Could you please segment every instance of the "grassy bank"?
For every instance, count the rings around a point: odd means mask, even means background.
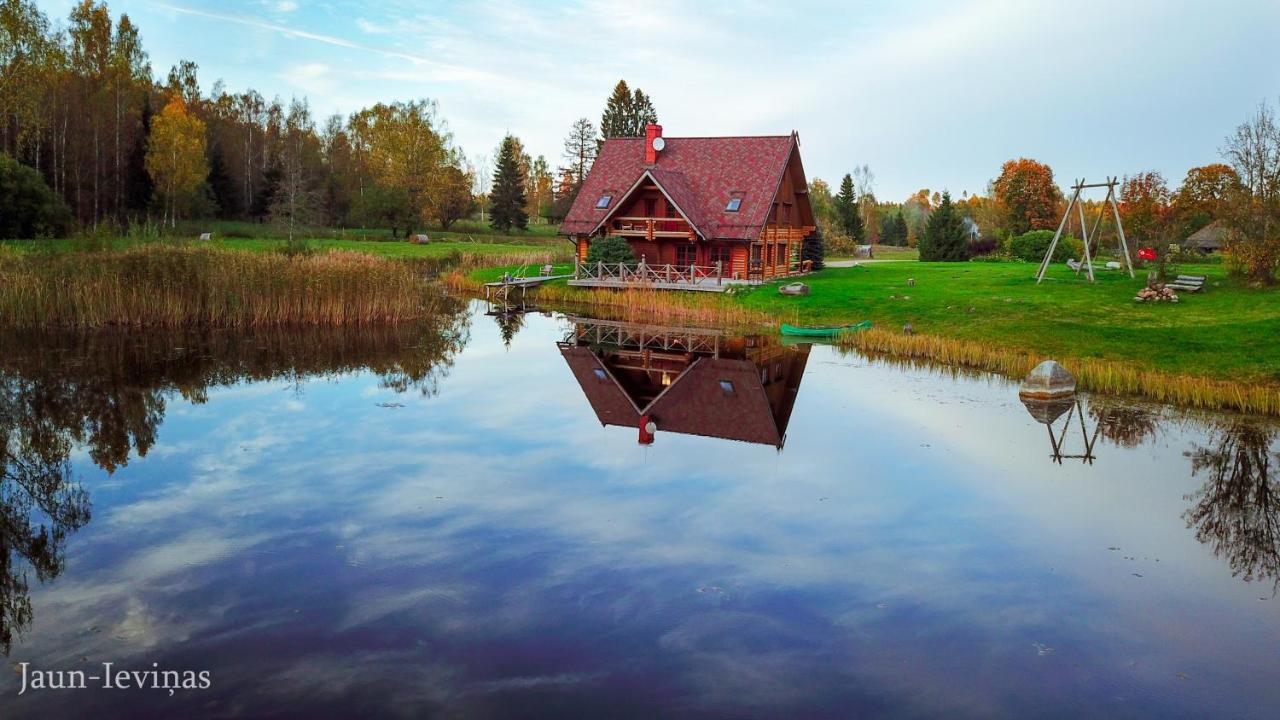
[[[1134,279],[1116,271],[1100,271],[1093,285],[1060,266],[1053,268],[1043,284],[1034,283],[1034,266],[1026,263],[955,263],[884,262],[824,270],[805,279],[812,293],[804,297],[781,296],[773,283],[730,295],[687,293],[622,293],[579,290],[558,283],[538,290],[538,302],[546,308],[568,301],[622,316],[738,323],[846,324],[870,318],[877,330],[843,339],[846,345],[860,350],[976,368],[1020,377],[1044,357],[1056,357],[1078,375],[1081,386],[1092,390],[1130,394],[1191,406],[1280,414],[1280,293],[1239,284],[1219,264],[1183,265],[1181,271],[1209,276],[1203,293],[1183,295],[1181,303],[1140,304],[1132,298],[1145,281],[1145,273]],[[498,277],[501,270],[472,271],[466,278],[472,282]],[[901,332],[909,322],[915,334]]]
[[[415,244],[402,240],[398,241],[322,238],[308,238],[305,242],[310,249],[317,251],[344,250],[391,258],[438,259],[456,255],[462,257],[461,265],[472,267],[483,264],[567,261],[572,257],[572,250],[568,243],[552,238],[523,238],[508,236],[477,236],[470,238],[442,239],[423,244]],[[186,246],[274,253],[288,244],[281,237],[265,237],[219,238],[205,242],[186,239],[140,240],[123,237],[113,237],[93,240],[79,239],[53,240],[18,240],[0,241],[0,252],[23,254],[55,254],[129,249],[154,245]]]
[[[0,254],[0,328],[91,328],[111,325],[175,327],[193,325],[239,327],[299,325],[355,325],[400,322],[419,318],[430,312],[435,296],[428,291],[422,272],[411,264],[344,250],[292,257],[277,253],[253,253],[221,249],[151,245],[116,252],[46,254]]]

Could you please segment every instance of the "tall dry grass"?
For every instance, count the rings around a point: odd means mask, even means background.
[[[211,248],[149,245],[113,252],[46,254],[0,257],[0,326],[15,328],[208,325],[237,327],[392,323],[419,318],[427,311],[428,295],[422,273],[409,264],[344,250],[291,257],[276,253],[257,253]]]
[[[1109,394],[1137,396],[1161,402],[1202,409],[1230,410],[1269,415],[1280,415],[1280,390],[1273,386],[1241,383],[1147,369],[1129,363],[1095,358],[1058,358],[1075,376],[1080,389]],[[927,361],[997,373],[1015,378],[1022,378],[1045,357],[1025,351],[1004,349],[981,343],[918,334],[908,335],[874,328],[866,331],[841,336],[838,341],[841,346],[872,355],[885,355],[901,359]]]

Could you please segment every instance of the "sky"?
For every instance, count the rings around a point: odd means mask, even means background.
[[[1005,160],[1025,155],[1049,163],[1059,184],[1158,169],[1175,188],[1190,167],[1218,161],[1222,140],[1262,102],[1280,99],[1280,1],[1205,2],[1126,0],[1006,0],[818,3],[805,0],[680,3],[668,0],[537,2],[478,0],[472,2],[309,0],[109,0],[113,14],[126,13],[138,24],[157,77],[182,58],[197,61],[204,90],[220,78],[233,93],[252,87],[267,97],[306,96],[317,119],[384,101],[432,98],[467,157],[482,166],[507,131],[520,137],[528,151],[560,165],[564,139],[573,120],[585,116],[598,123],[607,96],[619,78],[651,95],[666,136],[799,133],[807,175],[834,182],[858,165],[869,164],[881,200],[900,200],[921,188],[982,194]],[[36,0],[51,18],[64,19],[74,0]]]

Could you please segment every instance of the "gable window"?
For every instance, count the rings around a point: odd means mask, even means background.
[[[742,198],[738,197],[733,197],[728,202],[725,208],[725,212],[738,212],[741,206]]]
[[[656,217],[656,209],[657,201],[653,198],[649,198],[645,200],[645,217]]]
[[[784,203],[782,207],[783,215],[782,222],[785,224],[789,224],[791,221],[791,215],[792,205],[789,203]]]
[[[596,209],[604,209],[608,207],[612,199],[612,195],[606,194],[600,197],[596,203],[595,206]]]

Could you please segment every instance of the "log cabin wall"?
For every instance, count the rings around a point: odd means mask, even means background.
[[[798,154],[792,154],[770,209],[768,220],[752,250],[762,260],[762,274],[765,279],[786,276],[798,270],[803,239],[815,229],[807,187]]]

